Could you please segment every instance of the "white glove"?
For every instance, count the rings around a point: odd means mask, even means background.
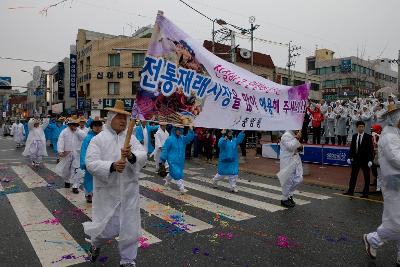
[[[352,160],[348,159],[347,162],[350,166],[351,165],[351,161]]]
[[[372,164],[372,162],[370,160],[368,163],[368,167],[371,168]]]

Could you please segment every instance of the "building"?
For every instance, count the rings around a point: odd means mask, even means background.
[[[315,51],[315,56],[306,58],[306,70],[309,75],[316,75],[321,78],[323,99],[333,101],[337,99],[343,99],[352,98],[356,96],[368,96],[377,90],[383,87],[390,87],[397,88],[397,79],[398,75],[396,71],[392,70],[388,60],[383,59],[373,60],[365,60],[355,56],[340,58],[334,58],[334,52],[327,49],[320,49]]]
[[[292,84],[295,86],[307,83],[310,83],[309,99],[320,100],[322,99],[321,84],[321,80],[320,76],[314,75],[310,75],[307,73],[296,71],[291,70],[290,73]],[[275,67],[275,77],[274,82],[285,85],[289,85],[289,70],[285,68]]]
[[[270,80],[274,80],[275,74],[275,66],[270,55],[263,54],[258,52],[254,52],[253,58],[254,72],[256,74]],[[234,56],[235,60],[234,64],[244,69],[251,70],[251,53],[249,50],[240,48],[235,48],[235,52]],[[226,45],[218,43],[214,43],[214,50],[216,55],[225,60],[231,62],[232,55],[231,54],[231,46]],[[204,47],[211,52],[213,47],[212,41],[205,40],[203,43]]]
[[[9,116],[13,118],[27,118],[28,113],[27,112],[27,93],[26,91],[24,92],[15,92],[10,95],[9,100],[9,110],[7,111],[8,115]]]
[[[49,69],[48,73],[49,83],[49,90],[46,95],[47,109],[49,113],[50,109],[53,114],[71,114],[76,112],[76,97],[71,97],[70,90],[70,58],[66,57],[56,65]]]
[[[136,92],[140,83],[140,71],[143,66],[146,51],[150,42],[150,38],[142,38],[122,36],[117,36],[79,29],[76,42],[77,58],[77,89],[78,103],[77,107],[80,113],[84,113],[88,115],[105,117],[106,113],[103,108],[113,107],[116,99],[124,99],[126,110],[131,110],[136,96]]]

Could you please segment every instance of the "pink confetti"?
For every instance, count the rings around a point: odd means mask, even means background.
[[[289,241],[288,237],[281,235],[277,237],[279,238],[278,239],[276,245],[281,248],[288,248],[292,247],[290,243],[289,242]]]
[[[150,247],[150,244],[146,241],[148,241],[148,238],[142,236],[142,238],[141,236],[138,240],[140,245],[138,246],[141,248],[146,249]]]
[[[40,224],[45,224],[49,225],[49,224],[53,225],[57,225],[61,223],[60,222],[58,218],[53,218],[55,219],[50,219],[40,222]]]
[[[62,214],[63,212],[62,208],[61,210],[55,210],[52,212],[54,215],[58,214]]]

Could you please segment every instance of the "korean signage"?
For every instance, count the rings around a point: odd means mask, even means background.
[[[115,106],[115,101],[118,99],[103,99],[103,109],[106,108],[111,108]],[[124,101],[124,108],[127,110],[131,110],[134,103],[134,99],[130,99],[131,98],[127,99],[120,99]]]
[[[103,100],[100,98],[92,98],[91,101],[91,109],[98,110],[103,109]]]
[[[71,98],[75,98],[76,96],[76,90],[77,84],[76,86],[77,80],[77,56],[73,54],[70,54],[70,96]]]
[[[352,66],[351,59],[345,59],[341,60],[341,62],[340,69],[342,73],[347,73],[351,72],[352,68]]]
[[[85,105],[86,101],[84,97],[79,97],[78,96],[77,101],[78,110],[82,111],[85,110]]]
[[[117,72],[98,72],[97,75],[97,79],[101,79],[105,78],[110,79],[122,79],[125,77],[130,78],[128,79],[133,79],[134,77],[134,71],[129,71],[124,73],[123,71],[119,71]]]
[[[202,44],[181,30],[163,15],[157,15],[155,30],[145,58],[141,74],[140,88],[137,93],[136,103],[139,114],[141,118],[157,120],[165,120],[171,123],[193,124],[197,127],[268,131],[301,129],[306,109],[310,84],[305,84],[297,86],[287,86],[278,84],[259,76],[222,59],[216,56],[204,48]]]

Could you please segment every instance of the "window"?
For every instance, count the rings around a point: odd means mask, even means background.
[[[286,77],[282,77],[282,85],[288,85],[288,78]]]
[[[334,73],[336,70],[336,66],[332,66],[331,69],[332,72]]]
[[[89,72],[90,70],[90,64],[91,66],[90,60],[90,56],[86,58],[86,72]]]
[[[111,67],[120,66],[120,54],[109,54],[109,64],[107,64]]]
[[[79,63],[79,73],[82,73],[84,69],[83,66],[83,61],[82,59]]]
[[[119,93],[120,83],[118,82],[109,82],[108,85],[108,94],[111,95],[119,95]]]
[[[139,81],[136,81],[132,82],[132,95],[136,95],[138,88],[139,90],[140,83]]]
[[[86,96],[90,96],[90,84],[86,84]]]
[[[143,67],[144,63],[145,54],[143,53],[136,53],[132,54],[132,66],[137,67]]]

